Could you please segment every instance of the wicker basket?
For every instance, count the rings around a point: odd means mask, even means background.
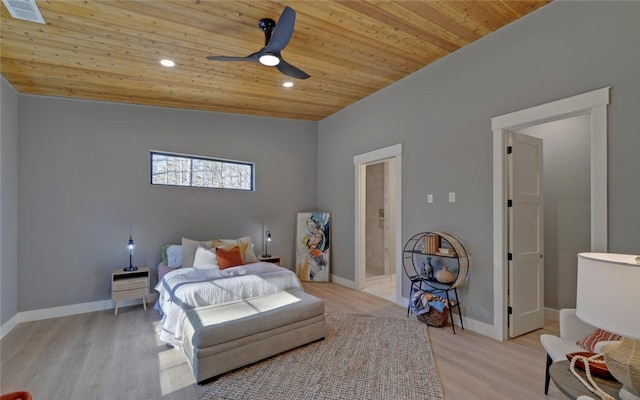
[[[445,326],[449,318],[449,308],[445,307],[442,313],[435,308],[431,307],[429,311],[423,314],[417,315],[417,319],[421,322],[434,327],[440,327]]]

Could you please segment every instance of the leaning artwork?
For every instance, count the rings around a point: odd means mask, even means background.
[[[330,232],[331,218],[330,213],[324,212],[302,212],[297,214],[296,247],[296,273],[301,281],[308,281],[329,282],[330,276]]]

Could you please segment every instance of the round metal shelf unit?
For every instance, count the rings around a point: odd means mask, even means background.
[[[454,237],[446,233],[437,231],[419,233],[410,238],[405,245],[403,251],[403,268],[411,283],[411,292],[413,297],[414,290],[425,290],[424,285],[428,286],[428,292],[441,293],[445,296],[449,308],[457,307],[461,327],[464,331],[463,319],[458,296],[457,289],[465,280],[468,274],[469,264],[466,251],[460,242]],[[437,280],[438,272],[446,268],[456,276],[451,281],[441,282]],[[455,304],[450,301],[449,291],[453,291],[455,296]],[[453,314],[449,313],[453,332],[455,335],[455,326],[453,320]],[[407,309],[407,316],[410,315],[413,298],[410,300]]]
[[[466,251],[460,242],[453,236],[444,232],[436,231],[422,232],[415,235],[408,240],[403,249],[403,267],[405,272],[411,281],[420,281],[438,290],[454,289],[461,285],[465,280],[468,274],[469,263]],[[453,282],[447,283],[439,282],[433,278],[424,275],[423,267],[428,258],[435,261],[432,263],[440,263],[440,268],[446,265],[451,268],[451,272],[456,276]],[[454,254],[449,254],[440,252],[440,248],[451,249]],[[438,268],[436,264],[433,268]]]

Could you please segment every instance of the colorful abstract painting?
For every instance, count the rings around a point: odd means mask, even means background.
[[[330,234],[331,218],[330,213],[324,212],[302,212],[297,214],[296,245],[296,273],[301,281],[309,281],[330,282]]]

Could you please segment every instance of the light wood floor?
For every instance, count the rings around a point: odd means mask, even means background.
[[[196,385],[188,365],[182,353],[158,341],[153,326],[159,319],[158,313],[151,308],[145,311],[141,306],[122,308],[117,317],[110,310],[20,324],[0,341],[0,393],[29,389],[36,400],[111,399],[196,399],[208,387]],[[557,332],[557,324],[548,321],[549,327],[510,341],[502,343],[466,330],[453,335],[450,326],[443,328],[429,328],[432,348],[440,375],[446,400],[490,399],[495,400],[534,400],[539,399],[562,400],[566,398],[551,384],[548,397],[543,394],[545,354],[539,343],[540,333]],[[331,283],[304,283],[305,291],[325,300],[326,310],[350,313],[367,314],[398,319],[406,318],[406,309],[364,292],[356,291]]]

